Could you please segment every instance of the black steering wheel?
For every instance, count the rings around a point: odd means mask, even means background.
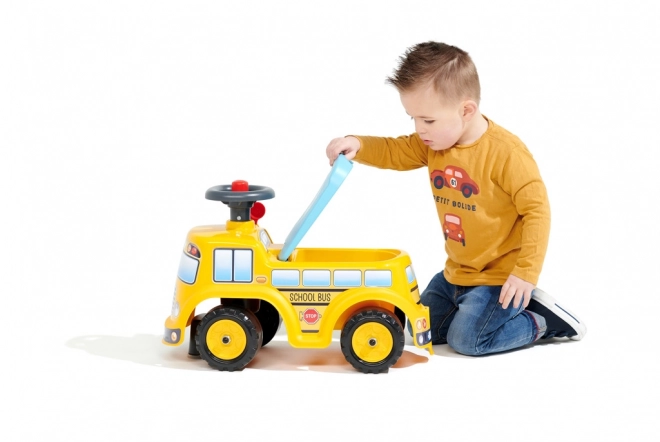
[[[275,194],[274,190],[270,187],[255,185],[249,185],[244,181],[237,181],[229,185],[219,185],[211,187],[206,191],[205,198],[214,201],[220,201],[229,206],[230,210],[230,221],[250,221],[250,211],[255,202],[274,198]]]

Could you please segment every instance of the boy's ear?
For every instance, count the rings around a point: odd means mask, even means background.
[[[464,102],[463,103],[462,109],[463,113],[462,116],[467,121],[471,120],[477,112],[478,110],[478,106],[476,102],[472,100],[468,100]]]

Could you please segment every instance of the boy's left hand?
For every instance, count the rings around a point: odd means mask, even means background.
[[[535,287],[535,285],[528,282],[513,275],[509,275],[501,290],[499,301],[504,309],[508,308],[509,304],[513,299],[513,307],[516,308],[520,306],[521,300],[523,303],[523,307],[526,308],[531,300],[531,294]]]

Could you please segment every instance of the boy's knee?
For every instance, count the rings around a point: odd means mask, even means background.
[[[433,302],[432,298],[436,296],[437,296],[437,294],[433,292],[431,292],[427,290],[423,292],[420,296],[420,303],[425,306],[428,306],[433,303]]]
[[[446,298],[445,293],[447,290],[447,283],[442,272],[440,272],[433,277],[427,286],[425,290],[421,293],[420,298],[421,304],[428,306],[440,300]]]
[[[449,346],[457,352],[464,355],[469,356],[477,356],[481,354],[478,350],[477,342],[464,336],[457,336],[450,332],[447,337],[447,342]]]
[[[431,280],[428,285],[429,288],[437,288],[437,287],[445,284],[446,280],[443,272],[440,272],[435,274]]]

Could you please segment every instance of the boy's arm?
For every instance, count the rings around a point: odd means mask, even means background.
[[[421,140],[416,133],[409,136],[402,136],[397,138],[365,136],[351,136],[333,139],[325,150],[331,165],[340,153],[344,153],[347,159],[354,159],[360,163],[385,169],[404,170],[411,170],[425,166],[428,162],[428,148]]]
[[[513,298],[513,305],[517,307],[521,299],[526,307],[531,297],[531,292],[538,281],[548,244],[550,228],[550,208],[546,189],[537,166],[530,153],[526,149],[517,148],[511,154],[502,172],[502,187],[510,194],[517,211],[522,217],[523,222],[521,243],[521,247],[516,264],[509,277],[503,286],[500,299],[505,309],[509,303]]]
[[[384,169],[405,170],[411,170],[426,166],[428,163],[428,147],[423,143],[418,135],[415,133],[408,136],[401,136],[396,138],[390,137],[357,136],[361,144],[361,148],[358,150],[355,160],[360,163]]]

